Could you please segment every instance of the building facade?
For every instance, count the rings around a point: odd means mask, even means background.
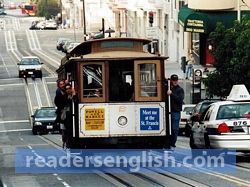
[[[205,66],[209,66],[214,64],[214,59],[211,53],[212,47],[211,43],[209,41],[209,34],[214,31],[218,22],[222,23],[226,28],[231,28],[236,20],[240,21],[244,17],[250,19],[250,0],[219,0],[221,1],[213,0],[206,1],[202,0],[188,0],[187,4],[180,9],[178,16],[178,20],[180,25],[181,25],[180,30],[181,33],[186,33],[180,40],[184,45],[183,51],[183,55],[185,55],[185,51],[192,51],[195,55],[198,62],[199,63]]]
[[[180,62],[182,56],[188,56],[188,53],[192,51],[196,57],[196,62],[204,65],[213,64],[214,59],[210,52],[208,38],[209,34],[215,29],[217,22],[222,22],[228,28],[232,27],[234,21],[245,16],[250,18],[250,0],[211,0],[207,1],[201,0],[62,0],[63,8],[62,14],[64,19],[68,22],[70,27],[83,27],[83,16],[85,13],[86,23],[86,28],[87,34],[100,32],[102,29],[106,30],[110,28],[114,30],[111,37],[132,37],[147,38],[153,41],[150,47],[151,53],[158,53],[164,56],[168,56],[170,62]],[[85,6],[85,12],[83,9],[83,2]]]

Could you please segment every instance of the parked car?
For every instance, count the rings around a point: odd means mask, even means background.
[[[52,29],[56,30],[58,27],[58,26],[55,20],[47,20],[45,21],[45,25],[44,29]]]
[[[70,39],[68,38],[58,38],[56,46],[57,50],[62,50],[62,48],[66,41],[70,41]]]
[[[24,56],[26,57],[22,57],[22,58],[18,64],[17,64],[18,66],[19,78],[32,77],[37,77],[42,78],[42,64],[44,64],[40,61],[39,57],[35,56]]]
[[[194,123],[194,122],[199,121],[201,114],[207,109],[209,105],[217,101],[215,100],[205,100],[203,101],[202,101],[195,105],[195,106],[191,112],[190,113],[190,119],[189,117],[187,124],[188,122],[189,127],[191,128]]]
[[[70,44],[74,42],[70,40],[69,41],[65,41],[64,45],[62,46],[62,50],[61,51],[65,53],[67,53],[67,49]]]
[[[4,8],[0,7],[0,15],[6,15],[5,10]]]
[[[191,116],[191,113],[195,106],[195,104],[187,104],[183,105],[183,107],[181,113],[181,117],[179,129],[180,134],[186,133],[185,134],[185,136],[189,136],[190,132],[190,128],[188,126],[188,121]]]
[[[56,117],[56,108],[54,107],[42,107],[35,110],[34,115],[31,115],[32,119],[32,132],[35,136],[36,135],[40,133],[43,133],[48,134],[46,133],[51,132],[60,131],[60,125],[59,123],[55,123]]]
[[[35,30],[38,29],[37,27],[37,23],[38,25],[39,21],[32,21],[31,25],[29,29],[31,30]]]
[[[209,106],[201,116],[201,119],[193,125],[190,137],[190,146],[192,149],[201,148],[232,149],[244,152],[250,152],[250,96],[245,86],[243,85],[234,85],[232,90],[227,100],[213,103]]]
[[[38,21],[36,25],[36,29],[41,30],[43,30],[45,27],[45,21],[41,20],[43,21]]]

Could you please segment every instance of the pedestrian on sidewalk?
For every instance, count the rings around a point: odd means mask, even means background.
[[[171,115],[171,131],[170,144],[170,148],[173,149],[176,147],[176,143],[179,130],[179,126],[181,115],[182,108],[184,97],[184,92],[183,88],[180,87],[178,83],[178,77],[176,74],[172,74],[170,78],[170,88],[167,92],[167,95],[171,97],[170,98],[171,111],[169,111]]]
[[[192,77],[193,67],[194,63],[195,63],[193,55],[193,53],[190,53],[189,56],[187,63],[186,70],[186,79],[190,79],[188,78]]]

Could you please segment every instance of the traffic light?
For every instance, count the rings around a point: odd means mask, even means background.
[[[154,21],[154,14],[151,10],[148,15],[149,15],[149,22],[151,26],[152,26],[152,25]]]

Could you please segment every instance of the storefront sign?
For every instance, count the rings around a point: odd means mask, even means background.
[[[188,32],[192,32],[203,33],[205,32],[204,25],[204,21],[202,20],[197,20],[187,19],[186,30]]]

